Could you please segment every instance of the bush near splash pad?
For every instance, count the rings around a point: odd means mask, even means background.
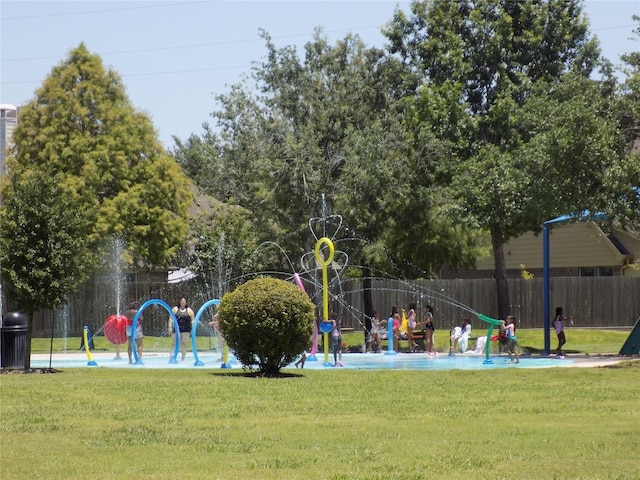
[[[301,352],[310,346],[314,319],[314,306],[307,295],[298,288],[295,284],[272,278],[261,278],[248,281],[223,297],[218,312],[220,326],[229,347],[240,362],[247,368],[253,369],[257,367],[258,373],[264,376],[278,376],[282,368],[294,361]]]

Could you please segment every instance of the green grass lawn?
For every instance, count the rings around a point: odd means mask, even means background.
[[[640,479],[640,370],[638,362],[628,362],[628,368],[567,368],[470,371],[398,371],[306,370],[275,379],[248,377],[238,370],[224,371],[207,369],[151,370],[92,368],[67,369],[55,374],[23,374],[1,375],[0,478],[5,479],[319,479],[564,479]]]
[[[417,479],[432,478],[461,479],[640,479],[640,361],[629,360],[620,368],[578,368],[424,371],[303,370],[274,379],[248,377],[240,370],[223,371],[210,369],[155,370],[68,368],[54,374],[7,374],[0,376],[0,479],[130,478],[135,479]],[[568,353],[599,355],[618,352],[630,331],[567,329]],[[543,349],[543,330],[518,330],[520,348],[535,353]],[[170,350],[170,339],[147,337],[145,349]],[[49,352],[50,339],[32,339],[33,353]],[[54,350],[79,346],[79,339],[54,339]],[[362,332],[344,334],[345,343],[355,348],[362,343]],[[436,348],[448,352],[448,334],[436,332]],[[96,351],[113,350],[113,346],[101,337],[96,338]],[[210,348],[207,337],[198,337],[198,349]]]

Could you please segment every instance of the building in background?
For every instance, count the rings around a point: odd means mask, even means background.
[[[640,233],[626,230],[614,225],[606,233],[596,222],[584,221],[553,226],[550,237],[550,272],[553,277],[567,276],[574,277],[583,277],[640,276]],[[530,232],[516,238],[512,238],[503,246],[508,278],[524,278],[525,272],[539,278],[543,276],[543,235]],[[476,270],[463,270],[449,269],[442,272],[442,279],[493,278],[495,274],[495,265],[492,252],[487,249],[487,256],[477,260]]]
[[[5,167],[5,162],[6,150],[11,144],[14,129],[17,125],[18,117],[18,109],[14,106],[10,104],[0,104],[0,174],[2,175],[6,174]]]

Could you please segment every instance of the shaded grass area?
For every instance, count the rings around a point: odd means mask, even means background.
[[[404,371],[308,370],[277,379],[251,378],[239,371],[83,369],[67,369],[55,375],[2,375],[0,441],[2,455],[0,478],[15,479],[123,478],[184,479],[210,478],[229,479],[376,479],[473,478],[640,479],[637,453],[640,449],[640,368],[571,368],[470,371]]]

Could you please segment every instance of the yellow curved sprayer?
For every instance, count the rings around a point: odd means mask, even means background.
[[[221,368],[231,368],[230,364],[229,363],[229,348],[227,342],[225,341],[223,349],[222,362]]]
[[[88,326],[84,326],[83,329],[83,336],[85,351],[87,355],[88,359],[88,366],[97,366],[97,362],[93,360],[93,358],[89,347],[88,330]]]
[[[329,362],[329,342],[328,333],[333,326],[329,320],[329,300],[328,277],[328,267],[333,261],[335,252],[333,243],[328,237],[322,237],[316,242],[315,249],[315,257],[318,263],[322,266],[323,274],[323,312],[324,320],[320,325],[320,330],[323,334],[323,344],[325,360],[324,366],[332,366]],[[325,259],[322,253],[322,247],[325,243],[328,249],[328,254]]]

